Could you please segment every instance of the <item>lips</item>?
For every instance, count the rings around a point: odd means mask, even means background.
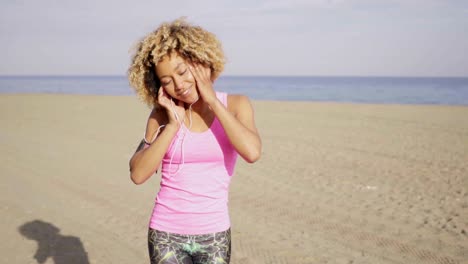
[[[185,90],[182,94],[181,92],[180,96],[184,96],[188,94],[189,93],[189,89]]]
[[[191,91],[192,86],[191,86],[182,92],[177,94],[177,96],[184,97],[190,94],[190,89]]]

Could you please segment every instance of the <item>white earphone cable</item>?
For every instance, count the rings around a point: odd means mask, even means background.
[[[179,122],[180,126],[184,130],[183,133],[182,137],[177,139],[176,145],[173,149],[170,160],[168,168],[169,168],[169,177],[172,177],[176,175],[182,168],[185,163],[185,158],[184,147],[185,137],[192,127],[192,105],[196,103],[199,99],[199,96],[196,101],[190,104],[189,109],[189,126],[188,128],[184,126],[183,122],[177,114],[172,104],[172,109],[177,121]],[[171,173],[172,169],[172,162],[177,148],[179,144],[180,141],[181,149],[181,162],[177,169],[173,174]]]

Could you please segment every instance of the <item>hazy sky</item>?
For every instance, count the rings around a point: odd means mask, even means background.
[[[0,0],[0,75],[125,75],[129,63],[131,46],[147,33],[153,30],[163,21],[171,21],[181,16],[186,16],[189,22],[199,25],[216,34],[222,41],[227,58],[225,75],[356,75],[389,76],[468,76],[468,0],[305,0],[271,1],[255,0],[222,1],[216,0],[176,1],[62,0]]]

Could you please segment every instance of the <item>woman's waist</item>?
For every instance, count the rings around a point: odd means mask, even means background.
[[[219,216],[228,214],[228,206],[226,202],[221,201],[214,203],[197,203],[197,204],[184,201],[173,201],[169,202],[163,201],[156,201],[154,208],[156,209],[154,210],[167,215],[172,215],[176,217],[186,215],[197,216],[204,217],[202,216],[215,215]]]
[[[203,234],[224,231],[230,227],[230,218],[227,209],[222,211],[216,212],[176,212],[163,206],[160,203],[155,205],[150,221],[150,227],[157,230],[181,234]]]
[[[161,207],[168,212],[173,213],[210,213],[225,212],[227,211],[228,197],[228,192],[206,193],[194,195],[194,194],[183,191],[177,191],[179,192],[171,191],[165,192],[164,189],[161,189],[157,196],[155,203],[156,207],[160,206]]]

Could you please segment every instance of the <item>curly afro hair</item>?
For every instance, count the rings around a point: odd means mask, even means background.
[[[201,64],[211,69],[211,75],[213,80],[217,78],[224,69],[225,59],[221,44],[214,34],[209,32],[198,26],[192,25],[186,22],[184,18],[180,18],[170,23],[163,23],[154,31],[148,34],[136,45],[128,72],[128,77],[130,84],[136,92],[139,98],[151,107],[159,107],[157,101],[158,91],[161,84],[155,72],[158,63],[166,56],[170,55],[175,52],[184,59],[193,63]]]

